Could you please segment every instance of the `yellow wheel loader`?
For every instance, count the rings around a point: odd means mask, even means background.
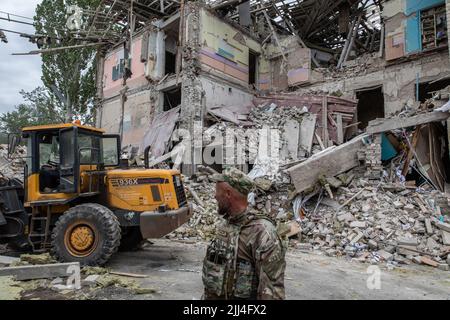
[[[189,220],[192,214],[192,208],[187,202],[180,174],[177,170],[160,170],[148,168],[148,147],[145,152],[145,168],[129,168],[121,166],[120,151],[120,136],[107,134],[103,130],[77,123],[67,124],[37,126],[23,128],[20,137],[27,147],[27,153],[23,184],[19,179],[0,179],[0,243],[6,243],[16,248],[36,252],[50,251],[60,262],[78,262],[82,265],[103,265],[119,249],[130,250],[146,238],[161,238]],[[10,152],[17,144],[18,139],[10,139]]]

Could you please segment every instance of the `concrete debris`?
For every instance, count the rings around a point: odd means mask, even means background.
[[[20,260],[21,259],[12,257],[6,256],[0,256],[0,266],[7,266],[17,262],[20,261]]]
[[[25,265],[29,264],[33,265],[48,264],[56,263],[57,261],[48,253],[45,253],[41,254],[24,254],[20,255],[20,261],[17,265]]]
[[[23,289],[18,286],[18,282],[14,280],[15,279],[11,276],[0,276],[0,300],[19,300],[21,296]]]
[[[0,276],[14,276],[16,280],[22,281],[22,280],[45,279],[60,277],[67,277],[71,275],[77,269],[79,270],[80,267],[78,262],[74,263],[57,263],[51,264],[29,265],[0,268]]]
[[[23,170],[25,163],[25,159],[27,151],[25,146],[20,145],[16,147],[15,153],[8,157],[8,144],[0,144],[0,177],[2,176],[11,179],[16,178],[23,182],[23,177],[24,173]]]
[[[121,276],[109,274],[103,274],[98,277],[95,281],[100,287],[105,288],[112,286],[127,288],[136,294],[145,294],[156,293],[158,292],[155,288],[141,287],[135,280],[129,279],[125,279],[127,278]]]
[[[442,233],[446,231],[439,228],[447,228],[449,216],[438,216],[433,207],[437,200],[447,196],[436,190],[410,189],[405,186],[377,181],[375,184],[356,168],[350,173],[355,176],[349,185],[340,187],[335,191],[334,206],[330,206],[330,199],[317,192],[302,205],[302,214],[298,216],[298,222],[290,221],[292,227],[294,222],[297,227],[291,229],[290,242],[293,247],[303,250],[317,250],[331,256],[348,256],[363,262],[374,263],[388,262],[395,267],[413,262],[437,267],[443,254],[448,254]],[[189,223],[172,233],[169,237],[183,239],[194,237],[201,239],[210,239],[215,231],[215,227],[221,219],[217,214],[216,202],[214,198],[214,184],[208,181],[207,177],[199,175],[184,181],[195,191],[205,207],[201,207],[194,202],[194,216]],[[292,205],[295,193],[291,188],[256,194],[253,202],[253,206],[270,215],[280,223],[295,218]],[[426,206],[426,212],[420,211],[420,205]],[[281,218],[276,216],[281,210],[285,213]],[[427,228],[428,221],[437,227]],[[320,202],[321,197],[326,201]],[[392,203],[403,204],[396,206]]]

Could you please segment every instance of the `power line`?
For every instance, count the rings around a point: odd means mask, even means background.
[[[32,18],[19,15],[13,14],[8,12],[2,11],[0,11],[0,13],[1,13],[5,14],[9,16],[13,16],[26,19],[31,20],[33,21],[34,19]]]
[[[34,23],[31,23],[23,21],[8,18],[0,17],[0,20],[5,20],[11,22],[19,23],[28,25],[35,26]]]

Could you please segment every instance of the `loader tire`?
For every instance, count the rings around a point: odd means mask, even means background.
[[[52,232],[52,253],[57,260],[64,262],[78,262],[83,266],[103,266],[118,249],[121,237],[121,231],[119,221],[112,211],[101,205],[93,203],[85,203],[71,208],[59,217]]]
[[[134,251],[138,249],[143,242],[144,240],[143,238],[139,227],[127,227],[122,229],[121,242],[120,241],[119,251]]]

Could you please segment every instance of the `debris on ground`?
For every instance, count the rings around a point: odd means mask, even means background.
[[[21,254],[20,257],[20,261],[14,265],[18,266],[19,265],[28,265],[26,264],[36,265],[47,264],[56,263],[57,261],[47,252],[48,253],[36,254]]]
[[[450,253],[450,212],[449,197],[445,190],[446,185],[445,168],[440,151],[445,147],[438,137],[442,134],[439,121],[448,118],[448,114],[436,113],[425,106],[415,112],[404,113],[369,123],[368,131],[373,134],[363,134],[339,145],[332,145],[322,150],[316,133],[322,129],[314,126],[315,138],[310,153],[299,148],[296,156],[282,158],[274,171],[270,164],[262,163],[255,174],[256,163],[247,175],[255,180],[268,181],[268,185],[260,184],[257,191],[249,195],[249,204],[280,222],[290,222],[290,229],[286,234],[290,239],[291,246],[302,250],[317,251],[330,256],[344,256],[361,262],[374,263],[385,263],[391,267],[415,263],[446,270],[448,265],[447,257]],[[186,192],[194,207],[194,216],[187,224],[170,234],[169,238],[187,239],[192,238],[209,240],[215,233],[215,228],[221,220],[217,215],[214,185],[205,174],[198,172],[190,177],[185,177]],[[243,124],[227,121],[218,121],[207,129],[206,142],[210,135],[220,135],[229,128],[236,129],[244,126],[280,128],[292,119],[302,126],[302,118],[310,114],[308,110],[295,106],[285,111],[273,102],[268,105],[257,106],[249,112]],[[247,146],[247,152],[258,153],[258,145]],[[288,139],[281,139],[280,150],[287,147]]]
[[[21,296],[23,289],[18,286],[17,287],[18,282],[14,280],[12,276],[0,276],[0,300],[19,300]]]

